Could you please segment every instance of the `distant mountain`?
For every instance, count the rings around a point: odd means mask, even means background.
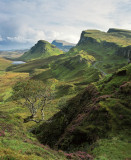
[[[77,45],[70,49],[67,53],[57,57],[56,55],[60,55],[62,52],[53,45],[45,41],[40,41],[33,47],[21,57],[21,60],[25,60],[36,59],[36,61],[31,62],[21,66],[10,68],[10,70],[19,71],[29,72],[34,70],[33,63],[36,68],[47,68],[49,69],[41,73],[35,77],[40,79],[45,80],[51,77],[64,81],[68,81],[72,80],[72,82],[82,84],[86,84],[99,79],[99,75],[102,74],[102,76],[106,74],[111,73],[124,66],[128,63],[128,59],[130,55],[128,48],[130,48],[131,41],[129,37],[130,35],[130,31],[124,30],[113,29],[109,29],[108,33],[97,30],[87,30],[82,32],[80,39]],[[37,63],[37,59],[45,57],[45,61],[42,60]],[[56,49],[60,52],[52,52],[52,47]],[[121,31],[122,35],[119,35]],[[48,50],[47,45],[49,48]]]
[[[48,42],[44,40],[39,40],[30,50],[24,53],[25,54],[18,59],[23,60],[25,60],[23,61],[35,59],[46,58],[50,56],[63,54],[63,51],[62,51],[55,46],[56,45],[51,44]]]
[[[69,51],[70,49],[76,45],[77,44],[70,43],[63,40],[55,40],[51,43],[54,45],[65,52]]]
[[[1,50],[0,53],[0,57],[12,58],[10,59],[15,58],[17,58],[23,55],[25,51],[26,52],[29,50],[27,49],[20,49],[22,50],[19,49],[17,50]]]

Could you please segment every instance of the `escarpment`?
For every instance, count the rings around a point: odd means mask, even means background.
[[[109,29],[108,32],[104,32],[97,30],[87,30],[82,32],[81,37],[77,45],[78,46],[83,45],[83,44],[90,48],[90,45],[99,46],[100,48],[104,48],[106,49],[110,48],[114,50],[114,54],[125,57],[131,59],[131,31],[129,30],[113,29]]]

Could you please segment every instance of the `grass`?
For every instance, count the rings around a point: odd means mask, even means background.
[[[1,99],[0,104],[0,159],[3,160],[8,160],[6,159],[15,160],[43,160],[47,159],[52,160],[56,160],[60,159],[62,160],[66,160],[66,157],[65,157],[63,152],[54,151],[47,146],[45,146],[39,143],[35,136],[30,133],[29,131],[35,124],[34,122],[30,122],[26,124],[23,123],[23,119],[27,117],[30,114],[27,108],[22,107],[22,106],[14,101],[11,100],[10,97],[12,93],[12,87],[15,83],[21,79],[25,79],[29,78],[29,74],[27,73],[23,73],[5,72],[4,69],[7,69],[6,68],[3,62],[1,66],[3,70],[1,74],[0,75],[0,95]],[[54,101],[49,105],[49,106],[45,108],[45,111],[46,119],[50,118],[50,117],[59,110],[55,108],[56,105]]]
[[[100,69],[106,73],[112,73],[116,71],[118,69],[122,67],[128,63],[127,58],[120,56],[119,56],[114,53],[118,50],[114,47],[107,47],[97,43],[94,46],[94,43],[90,42],[87,43],[89,44],[80,44],[70,50],[68,54],[70,55],[74,55],[80,52],[82,51],[80,50],[83,50],[88,54],[94,57],[96,61],[97,62],[96,67]]]
[[[5,59],[0,57],[0,72],[4,71],[4,70],[12,64],[12,61]]]
[[[54,151],[47,146],[45,146],[39,143],[35,136],[28,132],[35,124],[34,122],[30,122],[26,124],[23,123],[23,119],[29,115],[30,114],[27,108],[23,108],[16,103],[12,101],[8,101],[10,102],[1,102],[0,105],[0,159],[3,160],[9,159],[14,160],[20,160],[18,159],[27,160],[43,160],[47,159],[52,160],[56,160],[60,159],[62,160],[66,160],[66,157],[65,157],[63,152]],[[50,117],[53,113],[55,109],[51,105],[52,109],[48,108],[45,109],[45,111],[46,119]]]
[[[119,33],[115,32],[107,33],[99,31],[100,30],[88,30],[83,32],[85,38],[86,37],[90,37],[94,39],[98,42],[100,43],[106,41],[104,42],[109,42],[114,43],[120,46],[125,47],[131,45],[131,41],[130,37],[128,38],[126,34],[125,32],[125,34],[121,34],[121,32],[117,32]],[[131,37],[131,31],[129,31],[131,30],[127,31],[128,35],[130,35]]]
[[[104,41],[113,42],[123,47],[129,44],[123,41],[125,35],[118,36],[116,33],[109,33],[108,39],[104,34],[97,31],[90,33],[85,33],[85,37],[89,36],[96,39],[99,44],[94,45],[94,43],[89,42],[88,45],[84,44],[77,45],[66,54],[50,56],[57,53],[56,52],[52,53],[52,47],[46,41],[41,41],[22,57],[29,62],[25,64],[17,66],[8,64],[6,67],[3,59],[2,58],[0,77],[0,90],[1,88],[0,97],[0,159],[35,159],[59,159],[63,160],[67,157],[64,152],[54,151],[50,147],[42,145],[41,143],[48,144],[52,147],[56,147],[61,148],[70,152],[74,149],[80,150],[93,154],[96,160],[99,159],[123,159],[130,158],[130,154],[129,151],[130,147],[128,135],[130,131],[129,127],[130,117],[130,96],[131,64],[117,71],[116,70],[126,64],[127,60],[114,54],[117,50],[112,46],[103,47],[100,43]],[[25,108],[16,103],[10,98],[12,93],[12,86],[21,79],[28,79],[31,75],[31,78],[43,80],[46,84],[50,83],[54,85],[56,93],[55,99],[45,108],[45,120],[52,119],[51,123],[42,123],[38,126],[33,122],[31,122],[24,124],[22,120],[30,114],[27,108]],[[29,132],[34,128],[38,128],[33,132],[36,132],[38,138],[42,143],[38,142],[37,138]],[[103,78],[103,76],[100,69],[107,73],[112,73]],[[45,48],[47,52],[43,56],[43,51]],[[11,72],[5,72],[7,66],[11,66],[6,70]],[[123,137],[119,135],[123,130]],[[87,148],[85,151],[85,141]],[[102,81],[97,82],[100,78]],[[120,37],[120,41],[116,40]],[[81,90],[86,87],[84,91]],[[62,110],[59,112],[60,107]]]
[[[115,137],[107,139],[103,139],[96,141],[98,142],[94,144],[95,148],[92,152],[95,157],[96,157],[95,160],[121,160],[130,159],[131,157],[131,152],[130,154],[131,147],[131,143],[130,145],[129,140],[130,142],[129,137],[124,138],[126,137],[122,135],[118,137]]]
[[[46,58],[45,58],[29,61],[26,63],[22,65],[12,65],[12,66],[7,68],[7,71],[20,72],[24,72],[31,73],[33,72],[34,74],[34,70],[39,69],[45,69],[49,68],[51,63],[52,63],[58,59],[59,59],[65,55],[60,55],[58,56],[53,56]]]
[[[20,73],[6,72],[2,72],[4,73],[0,74],[0,83],[1,81],[0,86],[0,92],[1,90],[0,95],[0,101],[6,101],[11,95],[11,89],[14,84],[21,79],[28,78],[29,76],[29,74],[27,73]]]
[[[49,159],[51,160],[64,159],[62,160],[67,159],[61,156],[60,155],[59,153],[52,150],[45,146],[41,145],[41,146],[37,144],[33,144],[30,140],[24,140],[24,141],[13,139],[3,139],[1,145],[1,150],[4,150],[2,149],[7,148],[9,149],[5,149],[5,150],[6,156],[3,154],[5,157],[8,155],[8,151],[14,151],[12,152],[16,154],[13,154],[9,153],[9,157],[11,156],[17,159],[19,158],[16,158],[21,156],[22,159],[33,159],[31,160],[40,159],[40,160]]]
[[[93,67],[92,68],[92,64],[95,60],[94,56],[88,55],[83,51],[81,51],[78,54],[71,56],[66,55],[52,56],[48,58],[30,61],[25,64],[20,65],[16,66],[12,66],[7,69],[8,71],[10,70],[14,72],[29,72],[31,77],[34,79],[38,79],[43,81],[47,83],[53,80],[54,85],[55,83],[56,89],[56,97],[65,96],[69,95],[68,94],[72,95],[76,94],[79,90],[83,89],[86,85],[101,78],[101,74],[98,70]],[[68,87],[67,83],[71,86],[73,86],[73,90],[68,92],[67,85]],[[64,90],[61,91],[60,88],[64,85]]]
[[[113,90],[119,88],[117,87],[123,84],[124,82],[131,81],[131,64],[130,64],[126,66],[121,69],[120,69],[117,71],[116,71],[114,75],[109,75],[102,80],[98,82],[98,85],[101,92],[103,92],[103,94],[111,93],[109,94],[111,94],[115,91]],[[123,75],[124,73],[125,75],[125,76]],[[107,84],[108,82],[108,86]]]
[[[24,60],[25,61],[37,59],[46,58],[54,55],[58,55],[63,54],[63,51],[62,51],[55,46],[46,41],[42,40],[39,40],[36,45],[32,47],[29,51],[25,52],[22,56],[17,59],[22,60]]]
[[[74,55],[84,51],[85,53],[85,55],[90,55],[95,58],[96,64],[95,63],[95,68],[98,68],[106,73],[112,73],[116,71],[118,69],[124,66],[128,63],[128,52],[130,51],[131,41],[131,31],[121,30],[117,30],[116,28],[115,32],[107,32],[109,33],[98,31],[100,30],[87,30],[82,32],[80,40],[78,44],[70,50],[67,54],[72,55]]]
[[[107,160],[114,159],[119,159],[124,160],[130,158],[130,150],[131,148],[129,136],[130,132],[130,113],[131,115],[130,107],[131,101],[130,97],[131,89],[131,64],[130,64],[117,71],[112,75],[108,75],[102,80],[87,86],[86,89],[71,99],[65,104],[61,111],[54,115],[50,124],[46,123],[42,124],[36,128],[36,133],[39,140],[44,144],[48,144],[52,147],[57,147],[64,150],[68,151],[72,153],[75,149],[87,152],[93,154],[96,160],[99,159]],[[71,86],[68,85],[68,90]],[[57,129],[59,126],[59,130]]]

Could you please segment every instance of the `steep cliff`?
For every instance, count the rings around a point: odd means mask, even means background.
[[[81,35],[80,39],[78,43],[75,47],[71,48],[69,52],[68,53],[69,55],[73,55],[77,54],[82,50],[88,54],[93,56],[96,60],[95,67],[100,69],[104,71],[106,73],[112,73],[118,69],[122,67],[131,61],[131,40],[130,35],[131,37],[131,31],[126,30],[114,29],[109,29],[108,32],[104,32],[97,30],[86,30],[81,33]]]
[[[113,29],[109,29],[107,33],[106,32],[102,32],[98,30],[87,30],[82,32],[80,40],[77,45],[79,46],[84,44],[88,46],[88,45],[92,44],[105,48],[110,48],[114,49],[114,54],[116,54],[124,57],[129,58],[131,57],[131,31],[129,30]]]

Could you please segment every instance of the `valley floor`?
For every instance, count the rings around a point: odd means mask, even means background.
[[[23,119],[27,117],[30,114],[27,108],[22,107],[17,103],[11,99],[12,92],[12,88],[15,83],[20,80],[29,79],[29,73],[11,72],[5,72],[6,68],[11,65],[11,61],[6,61],[6,66],[4,61],[0,67],[0,160],[64,160],[68,159],[77,160],[108,160],[130,160],[131,156],[130,152],[131,148],[130,137],[126,135],[122,132],[113,136],[111,135],[107,138],[103,138],[99,139],[90,145],[88,143],[84,143],[80,146],[75,148],[70,148],[70,151],[55,150],[51,149],[48,145],[44,145],[38,141],[35,135],[30,132],[33,128],[37,128],[37,125],[33,122],[23,123]],[[59,112],[60,108],[58,108],[58,101],[60,97],[58,96],[45,110],[46,120],[52,117],[55,113]],[[111,87],[118,87],[116,85],[117,77],[109,87],[105,85],[101,86],[102,82],[99,82],[101,87],[105,87],[105,90],[110,90]],[[98,64],[103,62],[95,62],[93,66],[94,68],[99,70],[105,76],[107,75],[108,80],[108,75],[104,71],[100,69]],[[71,89],[69,98],[66,93],[67,99],[72,97],[76,95]],[[65,83],[61,82],[59,91],[60,95],[62,90],[63,85],[65,87]],[[106,83],[106,77],[104,82]],[[60,126],[57,126],[58,130]],[[82,129],[81,132],[85,132]],[[0,59],[2,63],[3,60]],[[128,75],[129,73],[131,71],[128,71]],[[66,87],[68,87],[67,83]],[[103,104],[104,107],[104,101]]]

